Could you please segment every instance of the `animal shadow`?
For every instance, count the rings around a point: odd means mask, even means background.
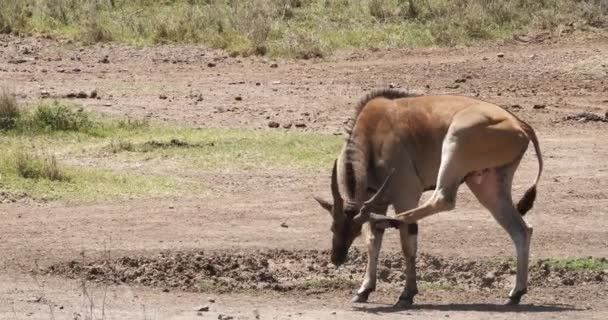
[[[488,312],[510,312],[517,313],[521,312],[536,313],[561,312],[568,311],[573,311],[582,310],[571,305],[557,304],[523,304],[514,306],[498,304],[482,303],[462,304],[464,303],[455,303],[453,304],[416,304],[408,308],[401,308],[390,305],[379,305],[371,307],[359,306],[354,306],[355,310],[374,314],[421,310],[446,311],[465,311]]]

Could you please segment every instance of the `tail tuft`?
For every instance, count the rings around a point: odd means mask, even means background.
[[[532,209],[534,202],[536,198],[536,184],[526,191],[524,195],[520,200],[517,205],[517,209],[521,216],[523,216],[531,209]]]

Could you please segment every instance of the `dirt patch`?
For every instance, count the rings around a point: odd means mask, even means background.
[[[249,253],[229,252],[214,253],[196,252],[171,252],[161,253],[154,257],[132,256],[83,263],[78,261],[71,261],[50,266],[46,271],[54,275],[64,275],[71,278],[86,278],[87,281],[134,284],[148,286],[170,288],[187,291],[214,292],[231,292],[245,290],[270,290],[283,292],[309,290],[320,291],[355,288],[365,271],[365,256],[360,250],[353,250],[348,263],[338,269],[328,262],[328,252],[313,250],[301,251],[270,250]],[[452,289],[456,288],[477,289],[510,287],[510,277],[515,276],[514,262],[509,260],[491,261],[447,258],[423,254],[418,258],[418,278],[431,288]],[[608,279],[608,274],[604,271],[581,270],[575,271],[552,266],[540,259],[531,267],[530,284],[537,287],[550,287],[605,283]],[[400,255],[394,254],[382,259],[379,264],[378,277],[380,281],[390,285],[401,286],[405,280],[403,260]]]

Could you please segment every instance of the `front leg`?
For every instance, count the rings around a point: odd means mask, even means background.
[[[367,302],[370,293],[376,290],[377,270],[377,266],[384,230],[374,228],[369,224],[364,224],[364,231],[366,238],[368,253],[368,261],[365,276],[362,284],[356,295],[352,300],[353,303],[360,302]]]

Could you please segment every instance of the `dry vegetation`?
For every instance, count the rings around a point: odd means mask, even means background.
[[[408,47],[439,45],[471,44],[479,40],[509,38],[515,33],[542,30],[552,31],[563,25],[576,26],[580,31],[607,27],[608,0],[460,0],[456,1],[438,0],[263,0],[245,1],[223,0],[170,0],[165,1],[137,0],[0,0],[3,9],[0,13],[0,33],[33,33],[64,37],[86,43],[113,41],[142,45],[169,43],[200,43],[226,50],[235,55],[264,54],[309,58],[325,55],[336,49],[353,48]]]

